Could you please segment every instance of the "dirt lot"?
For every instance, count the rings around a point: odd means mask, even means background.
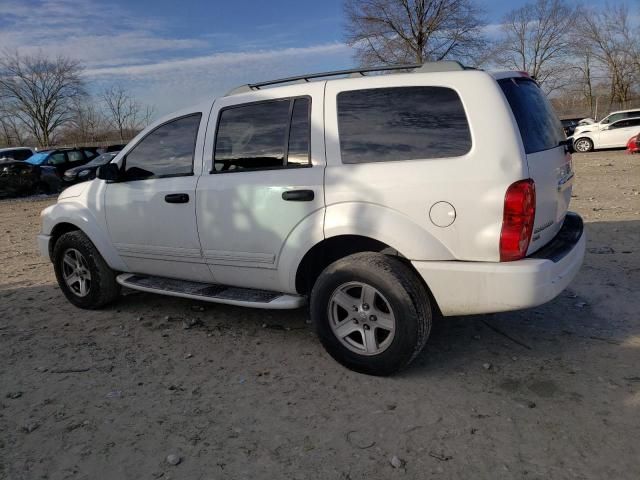
[[[572,207],[585,217],[589,242],[585,265],[570,289],[548,305],[521,312],[441,320],[436,324],[427,348],[411,368],[393,378],[375,378],[352,373],[330,360],[309,330],[304,310],[283,313],[244,309],[131,292],[114,306],[98,313],[78,310],[65,301],[56,285],[51,265],[37,256],[34,241],[39,228],[39,212],[54,198],[0,202],[0,259],[0,479],[134,479],[309,478],[330,479],[417,478],[638,479],[640,472],[640,158],[615,151],[573,156],[578,176]],[[164,461],[170,453],[182,460],[176,467]],[[397,455],[404,465],[394,469],[389,460]]]

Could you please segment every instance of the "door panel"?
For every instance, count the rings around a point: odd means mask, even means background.
[[[106,185],[105,198],[106,220],[112,243],[132,272],[208,282],[213,280],[210,271],[202,259],[195,213],[195,192],[202,159],[197,153],[203,151],[198,146],[198,128],[205,129],[201,126],[201,113],[194,113],[169,120],[151,130],[120,158],[122,181]]]
[[[277,95],[266,89],[261,94],[261,102],[249,103],[256,98],[238,95],[217,100],[212,111],[209,133],[217,132],[218,142],[209,134],[205,147],[206,169],[215,173],[204,173],[198,182],[196,208],[201,246],[204,258],[218,283],[281,291],[296,291],[288,282],[289,275],[279,275],[280,260],[293,250],[302,249],[322,239],[322,215],[316,214],[324,208],[323,180],[324,174],[323,107],[323,83],[278,89]],[[297,106],[310,102],[311,111],[302,113]],[[316,228],[308,228],[309,221],[319,223]]]
[[[112,242],[130,269],[134,272],[200,281],[212,281],[209,270],[202,262],[195,215],[195,189],[197,177],[193,176],[164,178],[115,183],[107,185],[105,197],[107,223]],[[165,200],[166,195],[185,194],[189,196],[188,203],[170,203]]]

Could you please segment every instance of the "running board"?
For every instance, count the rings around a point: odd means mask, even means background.
[[[250,289],[237,287],[180,280],[168,278],[127,273],[117,276],[117,282],[121,285],[133,289],[146,292],[192,299],[247,307],[269,309],[294,309],[303,306],[306,301],[305,297],[301,296],[263,290]]]

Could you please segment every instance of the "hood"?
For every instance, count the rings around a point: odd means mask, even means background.
[[[58,201],[66,199],[71,198],[79,197],[88,187],[91,182],[84,182],[72,186],[62,191],[58,198]]]

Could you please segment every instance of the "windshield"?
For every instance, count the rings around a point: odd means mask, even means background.
[[[50,153],[51,152],[39,152],[41,153],[36,153],[27,159],[26,162],[35,165],[41,165],[45,163]]]
[[[557,147],[566,138],[560,122],[547,98],[538,85],[531,78],[509,78],[498,81],[516,118],[526,153],[529,154],[546,150]]]

